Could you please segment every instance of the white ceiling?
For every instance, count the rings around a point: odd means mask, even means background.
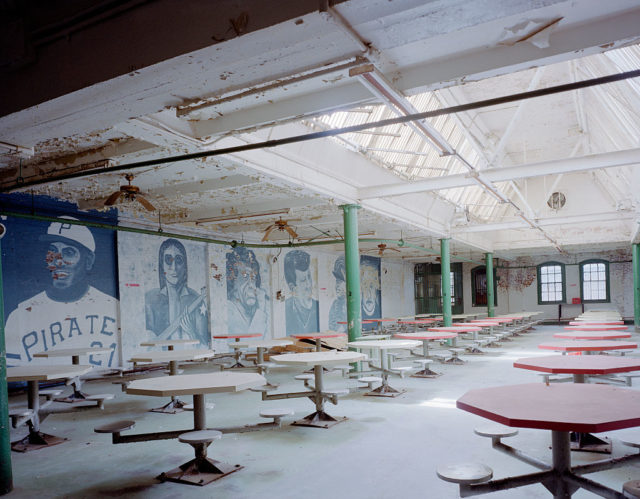
[[[266,228],[280,217],[291,222],[301,241],[342,236],[341,203],[360,203],[359,231],[364,238],[408,241],[400,252],[384,252],[390,258],[429,258],[439,247],[438,238],[449,237],[457,259],[478,259],[488,250],[505,259],[523,254],[625,249],[638,237],[640,177],[640,78],[442,116],[423,123],[398,124],[337,136],[59,181],[54,176],[107,164],[114,166],[261,142],[436,109],[628,71],[640,69],[640,6],[636,0],[599,1],[509,0],[420,1],[348,0],[320,13],[315,2],[284,2],[281,11],[265,14],[260,1],[218,5],[218,11],[207,12],[208,5],[160,1],[133,3],[121,16],[109,16],[108,4],[97,20],[77,26],[70,13],[63,26],[74,35],[48,37],[34,46],[36,57],[19,59],[0,84],[1,93],[15,95],[0,118],[0,183],[5,191],[16,188],[16,177],[47,182],[24,190],[75,202],[83,209],[102,209],[105,198],[124,183],[124,173],[135,173],[134,183],[157,208],[165,230],[196,232],[218,238],[260,242]],[[158,213],[149,214],[135,204],[118,204],[123,225],[157,225]],[[458,155],[439,156],[426,134],[435,133]],[[563,193],[567,202],[557,210],[546,204],[554,191]],[[364,76],[349,74],[355,67],[376,78],[373,88]],[[288,242],[289,233],[274,231],[270,240]],[[378,242],[362,242],[363,250],[375,249]]]

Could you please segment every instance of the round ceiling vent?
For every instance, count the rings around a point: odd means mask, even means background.
[[[547,202],[548,206],[555,210],[559,210],[564,206],[566,202],[566,198],[564,194],[559,192],[552,193]]]

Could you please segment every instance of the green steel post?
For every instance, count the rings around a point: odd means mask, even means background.
[[[495,301],[494,294],[494,281],[493,277],[494,273],[493,268],[493,257],[492,253],[486,253],[486,272],[487,294],[487,313],[488,317],[495,317],[494,305]]]
[[[449,239],[441,239],[441,271],[442,293],[442,306],[444,326],[447,327],[452,325],[451,288],[450,267],[449,242]]]
[[[640,330],[640,244],[632,244],[633,277],[634,295],[634,325],[636,330]]]
[[[361,207],[353,204],[342,205],[344,216],[344,236],[346,279],[347,311],[348,335],[349,341],[353,341],[360,337],[362,329],[361,318],[360,264],[358,238],[357,210]]]
[[[4,318],[3,289],[2,277],[1,256],[2,252],[0,246],[0,495],[7,494],[13,489],[11,459],[10,432],[8,410],[8,394],[6,366],[6,350],[5,341]],[[0,224],[3,234],[6,229]]]

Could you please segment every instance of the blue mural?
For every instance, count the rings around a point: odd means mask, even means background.
[[[360,260],[361,298],[361,302],[362,320],[366,319],[381,318],[381,289],[380,266],[380,258],[366,255],[361,255]],[[376,328],[378,324],[363,324],[363,329],[367,330]]]
[[[313,298],[314,283],[311,268],[311,259],[309,253],[301,250],[292,250],[285,255],[284,262],[284,269],[285,279],[289,288],[291,296],[285,300],[286,335],[301,333],[315,332],[319,331],[319,309],[318,300]]]
[[[259,263],[254,252],[244,247],[237,247],[226,254],[227,312],[227,328],[229,333],[259,333],[263,335],[269,330],[270,300],[267,292],[263,285]]]
[[[159,245],[157,267],[159,287],[151,289],[145,293],[145,315],[146,329],[154,333],[156,340],[173,339],[198,339],[201,345],[209,345],[209,338],[207,296],[206,285],[198,292],[188,286],[188,268],[187,253],[183,243],[176,239],[170,238],[165,240]],[[201,270],[205,268],[203,259],[196,268]],[[196,270],[196,275],[203,273]]]
[[[34,353],[57,348],[70,348],[94,346],[111,347],[111,354],[92,357],[88,361],[97,366],[117,365],[118,360],[115,354],[118,344],[117,308],[118,304],[114,230],[95,229],[69,223],[69,220],[86,219],[88,214],[80,214],[66,203],[55,203],[48,197],[44,202],[70,214],[59,216],[57,221],[49,222],[9,217],[5,222],[8,231],[2,241],[2,257],[4,289],[11,291],[4,293],[7,362],[9,366],[23,365],[32,361]],[[15,211],[20,211],[18,198],[17,205],[10,207]],[[43,203],[42,199],[36,198],[32,203]],[[71,359],[61,359],[61,363],[68,363]]]
[[[335,291],[336,297],[333,301],[330,308],[328,326],[330,330],[341,332],[347,332],[347,323],[346,325],[347,315],[346,286],[346,276],[345,257],[342,255],[335,260],[332,274],[335,279]],[[344,324],[340,324],[337,322],[344,322]]]

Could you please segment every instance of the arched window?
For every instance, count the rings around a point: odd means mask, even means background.
[[[487,291],[486,266],[479,266],[471,269],[472,306],[476,307],[487,306]],[[497,286],[496,271],[494,268],[493,282],[494,280],[494,306],[497,306]]]
[[[564,303],[566,300],[566,285],[565,268],[564,264],[557,262],[546,262],[541,264],[537,268],[538,298],[538,304],[547,304]]]
[[[609,279],[609,263],[604,260],[593,259],[584,261],[580,263],[580,274],[581,296],[582,301],[586,303],[601,302],[610,302]]]

